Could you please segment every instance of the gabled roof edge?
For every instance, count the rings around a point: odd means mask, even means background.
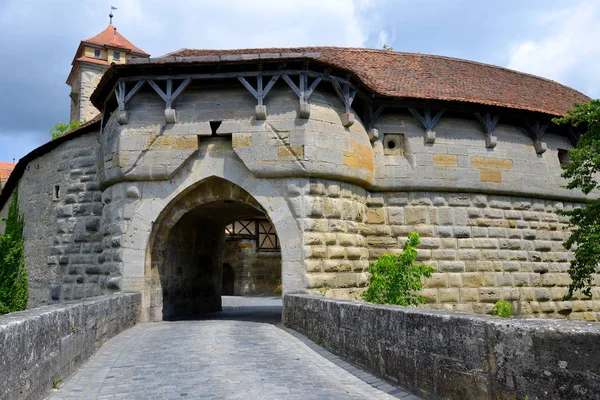
[[[0,210],[4,207],[14,190],[17,186],[27,166],[30,162],[43,155],[48,153],[63,143],[76,137],[92,132],[100,127],[101,117],[100,119],[100,114],[88,122],[56,139],[50,141],[36,148],[19,160],[0,193]]]

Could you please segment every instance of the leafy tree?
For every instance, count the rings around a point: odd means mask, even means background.
[[[400,256],[391,254],[384,254],[370,265],[369,287],[363,294],[363,300],[377,304],[391,304],[405,306],[415,306],[425,303],[425,297],[419,294],[423,287],[422,277],[430,277],[435,268],[424,265],[414,265],[418,254],[416,248],[420,242],[420,238],[417,233],[411,232]]]
[[[15,190],[12,201],[9,207],[8,217],[5,221],[5,233],[0,236],[0,315],[6,313],[24,310],[26,308],[28,297],[28,290],[27,273],[24,261],[24,241],[23,237],[24,217],[19,213],[18,198],[18,190]]]
[[[600,100],[593,100],[588,104],[577,104],[574,109],[569,111],[565,117],[553,119],[555,123],[578,127],[586,131],[581,137],[575,148],[569,150],[570,163],[563,165],[562,177],[570,180],[567,185],[567,189],[580,189],[583,193],[588,194],[595,189],[600,189],[600,185],[596,179],[600,168]],[[576,291],[581,289],[586,296],[592,297],[591,289],[593,282],[593,274],[600,263],[600,198],[580,208],[562,212],[562,214],[568,216],[572,232],[569,238],[564,243],[565,248],[574,249],[575,257],[572,261],[568,272],[572,280],[568,293],[565,297],[566,300],[570,299]]]
[[[58,138],[62,136],[66,133],[71,131],[77,128],[81,125],[87,121],[80,122],[73,120],[69,123],[65,123],[59,122],[52,127],[50,131],[50,135],[51,135],[53,140]]]

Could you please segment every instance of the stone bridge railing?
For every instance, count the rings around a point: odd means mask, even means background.
[[[69,376],[97,349],[110,338],[138,323],[141,306],[141,294],[131,294],[125,293],[108,296],[102,296],[80,301],[41,307],[0,317],[0,399],[6,400],[21,399],[40,399],[55,385]]]
[[[284,325],[302,333],[331,351],[383,377],[396,382],[428,399],[600,399],[600,323],[534,319],[501,319],[496,317],[401,307],[382,306],[303,295],[286,295],[284,299]]]

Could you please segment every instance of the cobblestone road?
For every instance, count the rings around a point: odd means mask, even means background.
[[[281,310],[281,298],[246,298],[224,297],[224,311],[198,320],[141,324],[122,333],[108,342],[84,364],[82,368],[48,398],[53,400],[68,399],[258,399],[418,399],[405,391],[390,385],[346,363],[294,331],[283,328],[280,322]]]

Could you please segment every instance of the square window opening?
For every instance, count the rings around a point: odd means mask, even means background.
[[[96,58],[100,58],[101,54],[101,50],[99,49],[94,49],[94,57]]]
[[[559,163],[562,165],[566,165],[571,163],[571,162],[568,151],[567,149],[558,149],[558,155]]]
[[[113,54],[113,59],[118,60],[120,60],[120,52],[114,51]]]

